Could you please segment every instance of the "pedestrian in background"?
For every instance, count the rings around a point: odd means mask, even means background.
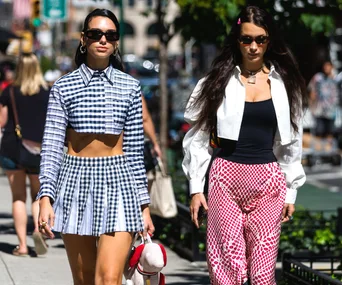
[[[144,144],[144,150],[145,168],[147,173],[148,183],[148,192],[150,192],[153,182],[155,178],[155,168],[157,164],[156,156],[162,158],[162,154],[157,138],[154,125],[145,99],[146,98],[142,97],[142,104],[143,124],[144,132],[147,137]]]
[[[0,74],[0,97],[2,92],[2,91],[11,84],[13,83],[15,71],[14,72],[15,68],[10,64],[5,64],[5,65],[1,67]],[[0,114],[1,125],[0,126],[2,128],[6,125],[7,121],[7,116],[8,116],[7,112],[7,107],[3,107]],[[0,132],[0,140],[2,137],[2,129]]]
[[[68,257],[75,284],[121,284],[124,267],[133,239],[133,234],[137,232],[154,233],[154,227],[151,219],[148,205],[150,201],[147,189],[147,181],[143,155],[144,139],[140,83],[129,75],[122,72],[123,68],[118,46],[119,34],[119,23],[116,17],[111,11],[104,9],[94,9],[85,19],[79,46],[76,52],[75,61],[78,69],[58,79],[53,86],[50,95],[42,149],[42,157],[40,177],[41,185],[39,194],[40,206],[39,220],[42,232],[51,238],[55,237],[52,230],[61,233]],[[63,153],[65,138],[68,146],[67,153]]]
[[[292,53],[281,38],[271,15],[256,6],[248,6],[241,11],[233,25],[222,52],[214,61],[211,69],[205,77],[199,81],[190,97],[184,118],[193,126],[186,135],[183,142],[184,152],[183,168],[190,181],[190,193],[192,197],[190,207],[191,217],[196,226],[199,227],[198,216],[200,206],[207,211],[207,255],[211,284],[230,285],[246,284],[261,285],[275,285],[275,268],[282,222],[287,222],[293,218],[297,190],[305,181],[305,174],[301,163],[302,145],[302,124],[303,106],[306,100],[305,84]],[[212,158],[209,176],[208,205],[204,193],[205,175]],[[214,147],[219,150],[215,157],[210,157]]]
[[[1,94],[3,90],[11,84],[13,83],[14,78],[15,74],[14,67],[12,68],[8,65],[9,66],[4,65],[6,66],[3,66],[0,74],[2,75],[0,78],[0,94]]]
[[[0,97],[0,108],[7,107],[8,111],[8,118],[4,128],[3,136],[1,141],[0,158],[1,167],[5,170],[11,188],[13,201],[12,209],[15,228],[19,241],[19,245],[13,250],[13,254],[17,256],[27,256],[29,253],[26,240],[28,219],[26,209],[26,202],[27,198],[26,189],[26,178],[29,178],[30,183],[32,206],[32,215],[34,223],[33,239],[36,253],[40,255],[47,253],[47,246],[39,230],[38,224],[39,202],[35,200],[40,186],[38,176],[40,168],[39,163],[39,159],[35,159],[29,168],[21,164],[18,157],[20,145],[19,139],[16,134],[15,111],[17,114],[21,128],[22,138],[26,140],[27,148],[36,149],[35,155],[39,155],[42,140],[49,95],[49,88],[43,77],[38,59],[33,53],[21,55],[18,63],[13,84],[8,86],[3,92]]]
[[[314,75],[308,86],[310,97],[310,109],[315,119],[315,126],[313,131],[314,137],[315,135],[321,144],[323,139],[327,139],[327,145],[325,150],[322,146],[316,148],[324,151],[331,150],[333,145],[334,125],[336,117],[339,100],[339,93],[338,82],[335,77],[333,71],[333,65],[331,61],[325,61],[322,65],[322,70]]]

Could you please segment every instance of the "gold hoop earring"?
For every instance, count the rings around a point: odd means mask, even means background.
[[[82,44],[79,49],[81,53],[82,54],[86,53],[86,46],[82,46]]]
[[[115,58],[118,54],[118,50],[119,51],[118,47],[114,50],[113,55]]]

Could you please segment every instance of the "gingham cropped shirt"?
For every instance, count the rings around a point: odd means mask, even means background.
[[[123,149],[137,185],[138,194],[140,205],[148,204],[150,201],[147,189],[147,181],[143,155],[144,137],[142,115],[141,91],[139,82],[130,76],[110,66],[102,71],[95,71],[83,64],[79,68],[56,81],[51,90],[50,94],[43,140],[42,144],[40,173],[39,178],[41,184],[38,199],[46,195],[55,201],[57,181],[63,157],[66,129],[68,125],[79,133],[110,134],[119,135],[123,130]]]

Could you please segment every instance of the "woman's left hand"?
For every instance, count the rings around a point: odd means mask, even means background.
[[[144,224],[144,230],[143,235],[145,239],[148,233],[152,238],[155,228],[152,221],[149,208],[147,205],[143,205],[145,206],[142,206],[142,212]]]
[[[293,218],[293,214],[295,211],[295,206],[296,205],[292,204],[285,203],[283,207],[282,214],[282,220],[283,224],[285,222],[291,221]]]
[[[156,155],[161,158],[162,157],[162,153],[159,145],[157,143],[155,144],[154,144],[153,148],[152,152],[153,150],[154,155]]]

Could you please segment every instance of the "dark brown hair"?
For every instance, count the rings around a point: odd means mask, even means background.
[[[120,25],[116,17],[110,10],[104,9],[96,9],[89,13],[85,19],[83,27],[82,32],[86,32],[88,29],[88,25],[90,21],[93,17],[107,17],[112,20],[116,27],[117,31],[120,31]],[[117,55],[111,55],[110,58],[110,62],[113,67],[122,71],[124,69],[122,61],[120,51],[119,53],[119,49]],[[86,63],[86,56],[87,52],[83,53],[83,54],[80,52],[81,42],[80,42],[76,51],[75,60],[75,62],[77,66],[78,67],[84,63]]]
[[[296,121],[296,117],[301,113],[303,106],[306,106],[307,96],[305,80],[300,73],[298,66],[294,56],[281,37],[273,20],[270,14],[263,10],[255,6],[246,6],[240,13],[236,19],[226,40],[221,53],[217,56],[213,62],[211,70],[207,74],[198,97],[190,108],[199,109],[200,111],[195,127],[199,128],[203,127],[208,131],[213,131],[216,127],[216,114],[225,94],[225,88],[233,74],[235,66],[242,63],[242,56],[237,42],[241,31],[241,24],[246,22],[254,24],[265,29],[269,36],[269,45],[264,57],[265,64],[270,68],[270,63],[272,63],[284,82],[288,97],[290,108],[290,112],[291,124],[294,130],[298,132],[298,127]]]

